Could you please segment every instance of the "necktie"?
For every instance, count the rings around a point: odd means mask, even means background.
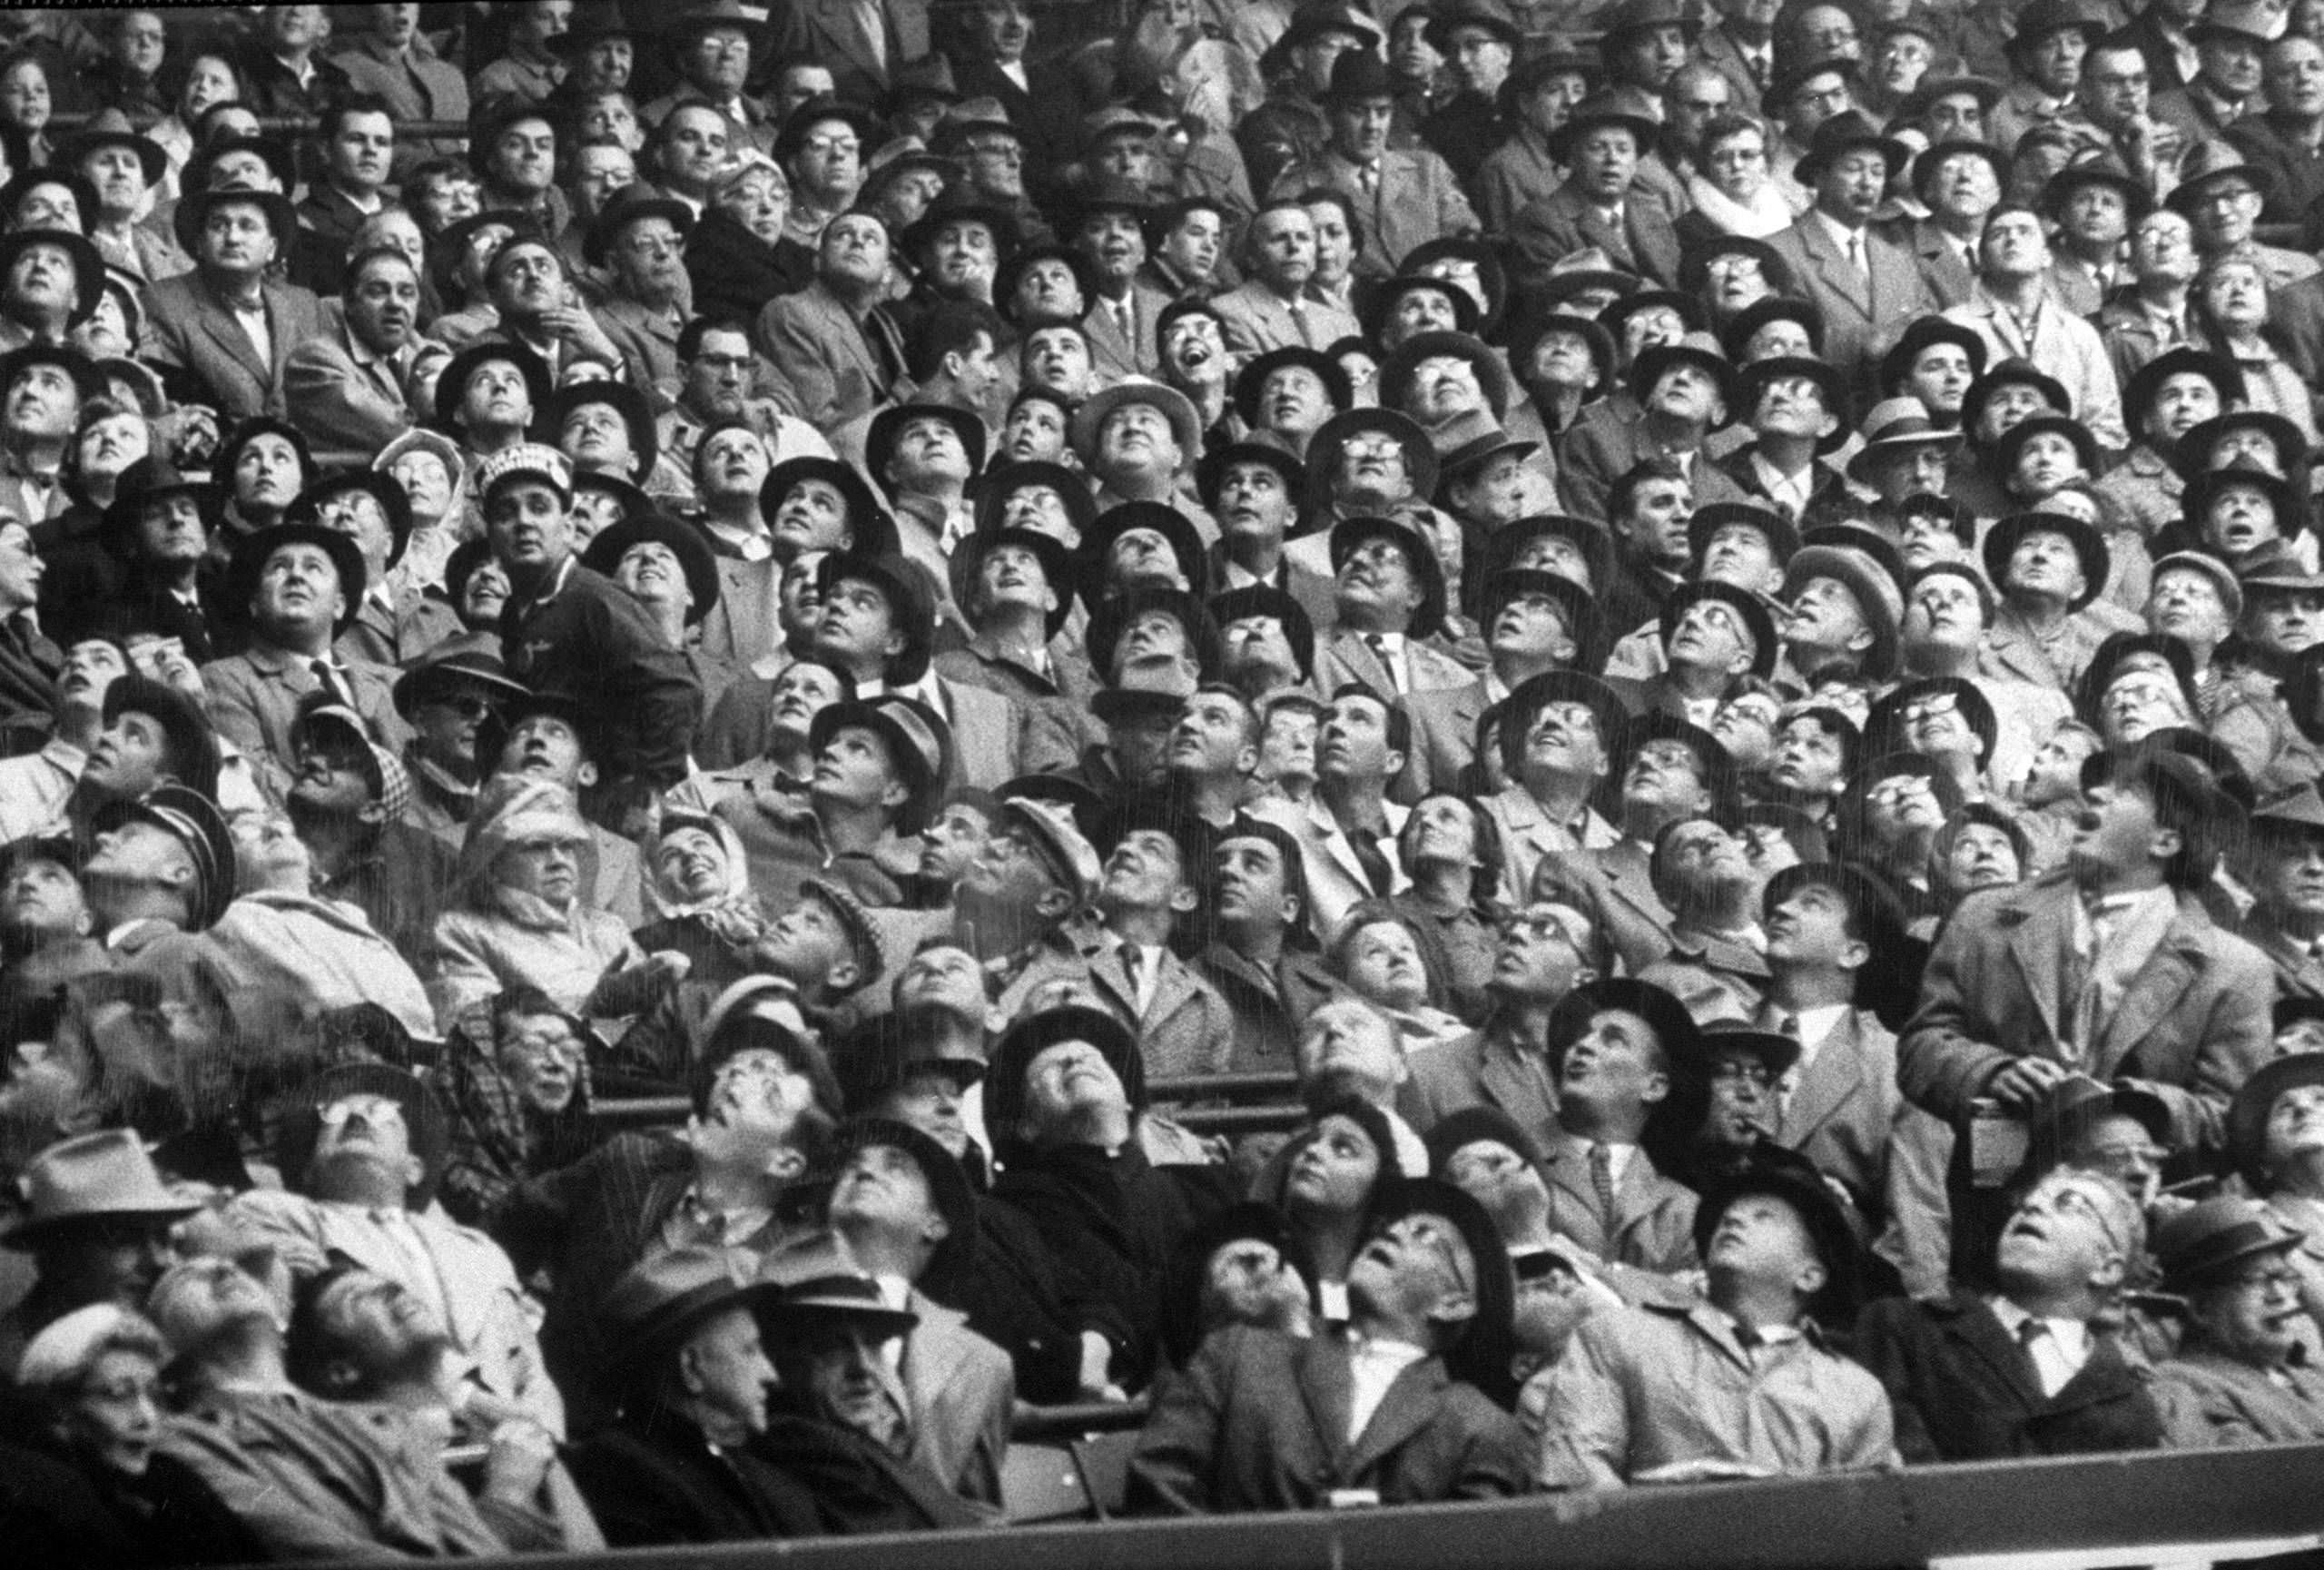
[[[1379,835],[1369,827],[1352,827],[1345,831],[1356,859],[1376,897],[1386,898],[1393,892],[1393,874],[1378,844]]]
[[[353,692],[343,675],[328,659],[318,658],[310,662],[310,668],[321,687],[332,702],[352,709],[356,707]]]
[[[1138,944],[1125,941],[1119,947],[1120,957],[1132,988],[1133,995],[1142,1014],[1144,1010],[1146,988],[1143,953]]]
[[[1765,1338],[1751,1325],[1738,1321],[1734,1328],[1735,1338],[1748,1358],[1758,1348],[1765,1344]]]
[[[2036,1344],[2050,1334],[2049,1327],[2043,1319],[2030,1317],[2020,1322],[2016,1331],[2016,1338],[2030,1358]]]
[[[1381,171],[1376,162],[1362,165],[1359,177],[1364,193],[1368,197],[1376,197],[1380,189]]]
[[[1384,636],[1376,633],[1363,634],[1364,641],[1384,668],[1393,687],[1401,695],[1405,685],[1400,661],[1388,650]]]
[[[1299,336],[1302,345],[1311,349],[1315,347],[1312,325],[1304,301],[1295,298],[1289,303],[1288,310],[1294,325]]]
[[[1869,279],[1868,261],[1864,247],[1862,234],[1852,232],[1848,237],[1848,259],[1853,268],[1868,282]]]
[[[1137,345],[1137,333],[1133,305],[1128,296],[1112,302],[1113,316],[1126,343],[1135,352]]]
[[[1770,54],[1767,52],[1758,52],[1746,54],[1747,64],[1757,85],[1763,93],[1769,84],[1770,68]]]
[[[1777,1085],[1777,1101],[1779,1120],[1787,1115],[1789,1103],[1797,1087],[1797,1070],[1785,1073]],[[1796,1014],[1785,1013],[1778,1022],[1778,1032],[1796,1043],[1803,1042],[1799,1020]]]
[[[1588,1164],[1594,1195],[1600,1209],[1602,1226],[1607,1241],[1610,1244],[1615,1228],[1615,1190],[1610,1148],[1602,1143],[1591,1143],[1588,1152]]]

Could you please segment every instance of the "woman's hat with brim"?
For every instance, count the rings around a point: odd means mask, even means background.
[[[819,755],[832,736],[844,728],[865,727],[881,736],[889,745],[896,763],[905,775],[910,796],[898,818],[897,828],[905,837],[919,833],[929,819],[943,789],[951,760],[952,738],[949,726],[928,707],[915,700],[891,694],[872,699],[832,704],[819,711],[810,725],[809,752]]]
[[[449,1120],[440,1099],[417,1074],[384,1062],[351,1062],[330,1069],[284,1097],[277,1117],[275,1150],[278,1169],[293,1191],[302,1191],[320,1136],[322,1110],[346,1097],[364,1095],[393,1101],[402,1111],[411,1152],[422,1164],[422,1176],[406,1193],[406,1208],[418,1211],[429,1206],[451,1150]]]
[[[284,522],[320,524],[324,506],[341,496],[359,494],[369,496],[379,506],[393,539],[384,566],[392,570],[405,553],[413,526],[409,494],[392,476],[376,469],[354,469],[330,474],[302,490],[285,511]]]
[[[990,435],[981,419],[967,410],[930,402],[911,402],[887,407],[874,415],[866,432],[864,470],[892,497],[895,492],[883,473],[906,427],[920,420],[939,420],[950,428],[961,444],[972,476],[983,468]]]
[[[1738,418],[1748,422],[1769,385],[1779,379],[1798,378],[1814,382],[1819,389],[1827,412],[1833,418],[1833,429],[1817,439],[1817,453],[1826,455],[1847,444],[1853,433],[1848,407],[1849,398],[1846,375],[1838,366],[1818,359],[1797,356],[1776,356],[1746,362],[1735,370],[1737,395],[1746,413],[1738,413]]]
[[[2227,1150],[2231,1167],[2242,1176],[2253,1193],[2264,1195],[2272,1189],[2265,1165],[2266,1131],[2276,1101],[2288,1091],[2307,1086],[2324,1086],[2324,1053],[2296,1053],[2272,1059],[2255,1071],[2231,1096],[2226,1118]]]
[[[656,510],[629,515],[599,532],[582,555],[582,566],[609,578],[614,578],[624,557],[635,546],[650,543],[668,548],[678,559],[692,602],[684,617],[688,625],[701,621],[717,605],[721,585],[714,555],[699,528]]]
[[[7,276],[23,252],[37,245],[50,245],[67,252],[75,274],[77,303],[68,318],[68,326],[77,326],[90,319],[101,302],[108,279],[107,268],[93,243],[83,235],[61,229],[40,228],[15,231],[0,236],[0,276]]]
[[[334,637],[344,635],[359,617],[368,580],[367,568],[353,537],[318,524],[288,522],[244,536],[235,543],[228,566],[225,594],[231,616],[246,617],[267,564],[276,552],[288,546],[307,545],[321,549],[330,558],[337,571],[343,607],[334,625]]]
[[[925,675],[932,657],[935,624],[934,588],[922,568],[903,556],[877,556],[859,550],[829,552],[818,567],[818,587],[825,597],[842,581],[864,582],[878,589],[888,603],[892,623],[905,639],[905,647],[889,661],[883,677],[891,686],[909,686]]]
[[[521,344],[502,341],[480,341],[456,353],[440,374],[435,387],[434,411],[438,425],[446,431],[460,430],[460,412],[469,380],[476,370],[487,363],[505,362],[517,367],[527,383],[530,407],[537,414],[547,406],[554,390],[547,364],[532,350]]]
[[[1059,464],[1043,460],[1014,460],[1001,463],[981,475],[974,484],[976,528],[981,532],[1001,528],[1009,498],[1022,489],[1049,489],[1059,497],[1078,537],[1085,537],[1097,519],[1098,509],[1086,474]]]
[[[1006,545],[1029,551],[1041,562],[1043,575],[1056,602],[1045,615],[1045,638],[1055,639],[1069,619],[1076,597],[1076,582],[1072,559],[1062,543],[1052,536],[1025,528],[1000,528],[990,530],[978,529],[956,546],[948,565],[954,601],[965,608],[974,603],[985,561],[992,551]]]
[[[625,379],[599,377],[566,383],[553,390],[544,400],[535,403],[537,439],[561,449],[564,421],[576,410],[592,405],[606,405],[620,415],[627,430],[632,456],[629,480],[641,483],[653,469],[659,454],[660,440],[657,422],[646,397]]]
[[[803,480],[812,479],[830,484],[846,502],[853,550],[873,556],[891,556],[901,552],[900,538],[893,518],[855,467],[834,458],[804,455],[775,465],[770,471],[761,489],[762,517],[772,519],[793,488]],[[1086,493],[1086,480],[1078,486]]]
[[[1365,516],[1345,518],[1332,528],[1329,538],[1330,559],[1335,575],[1343,569],[1350,555],[1363,544],[1377,540],[1393,545],[1404,553],[1422,590],[1422,601],[1407,630],[1409,637],[1427,637],[1442,630],[1446,611],[1446,587],[1443,569],[1433,547],[1417,530],[1395,519],[1378,516]]]
[[[1660,639],[1666,649],[1687,609],[1706,600],[1725,604],[1741,617],[1754,642],[1751,674],[1764,678],[1772,673],[1780,652],[1779,636],[1771,613],[1762,597],[1735,585],[1717,580],[1695,580],[1680,585],[1666,602],[1659,617]]]
[[[1433,496],[1438,477],[1438,459],[1424,430],[1409,417],[1394,410],[1378,406],[1352,408],[1325,420],[1310,439],[1306,458],[1311,502],[1327,499],[1343,449],[1349,439],[1361,434],[1382,434],[1394,439],[1403,449],[1413,495],[1424,499]]]

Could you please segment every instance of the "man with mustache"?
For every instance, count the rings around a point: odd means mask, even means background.
[[[410,257],[396,247],[379,246],[361,251],[347,263],[342,312],[337,331],[319,333],[296,344],[284,362],[285,403],[320,465],[330,468],[369,463],[373,455],[410,430],[421,414],[411,399],[412,372],[422,353],[419,329],[422,281]]]

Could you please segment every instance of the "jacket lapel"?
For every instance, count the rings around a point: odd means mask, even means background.
[[[2093,1064],[2093,1072],[2101,1079],[2110,1077],[2117,1065],[2171,1013],[2172,1006],[2194,980],[2201,952],[2201,933],[2183,907],[2168,928],[2164,940],[2122,994],[2109,1017]]]
[[[2022,982],[2037,1007],[2051,1042],[2062,1040],[2061,975],[2057,959],[2064,935],[2061,925],[2069,919],[2063,906],[2045,903],[2019,908],[2023,913],[2009,935],[2008,949],[2019,970]]]
[[[1521,1117],[1535,1111],[1541,1104],[1556,1105],[1556,1096],[1545,1069],[1511,1051],[1498,1048],[1487,1041],[1479,1044],[1478,1085],[1485,1100],[1504,1111]]]
[[[2039,1409],[2048,1406],[2028,1356],[2004,1330],[1997,1317],[1984,1305],[1970,1298],[1956,1298],[1951,1300],[1951,1312],[1944,1322],[1944,1333],[2000,1374],[2028,1409]]]
[[[1818,270],[1831,293],[1869,319],[1871,315],[1870,290],[1866,279],[1849,262],[1821,222],[1810,215],[1805,215],[1797,222],[1817,258]]]
[[[1300,1348],[1294,1367],[1296,1381],[1322,1450],[1335,1460],[1346,1453],[1353,1407],[1353,1383],[1348,1348],[1339,1334],[1332,1333],[1308,1339]]]
[[[1430,1355],[1401,1370],[1345,1456],[1342,1475],[1351,1479],[1362,1476],[1368,1469],[1427,1427],[1438,1409],[1437,1397],[1449,1379],[1441,1360]]]
[[[1794,1091],[1780,1120],[1781,1142],[1797,1150],[1857,1093],[1864,1082],[1860,1022],[1851,1012],[1820,1048],[1812,1065]]]

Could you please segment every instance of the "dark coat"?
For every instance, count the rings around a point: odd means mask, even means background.
[[[804,1482],[745,1451],[714,1453],[696,1427],[676,1415],[655,1409],[608,1426],[566,1453],[567,1466],[611,1547],[814,1536],[823,1532],[821,1508]]]
[[[2163,1423],[2144,1374],[2132,1368],[2112,1340],[2100,1336],[2083,1368],[2053,1397],[2043,1397],[2032,1360],[1982,1300],[1958,1296],[1923,1301],[1890,1298],[1872,1304],[1858,1320],[1855,1353],[1886,1387],[1894,1407],[1898,1449],[1908,1463],[2000,1459],[2159,1447],[2163,1439]]]
[[[803,289],[814,278],[815,257],[805,247],[786,237],[771,246],[713,205],[687,237],[685,261],[697,314],[752,323],[768,300]]]
[[[969,1327],[1006,1350],[1014,1364],[1018,1394],[1030,1403],[1051,1404],[1071,1401],[1078,1391],[1081,1331],[1087,1298],[1063,1279],[1039,1229],[1026,1213],[988,1196],[979,1196],[975,1243],[970,1250],[943,1260],[916,1285],[931,1298],[967,1315]]]
[[[1340,1489],[1372,1488],[1382,1506],[1513,1496],[1528,1490],[1531,1447],[1516,1420],[1473,1387],[1451,1380],[1441,1358],[1428,1356],[1400,1372],[1359,1436],[1347,1440],[1353,1387],[1348,1342],[1339,1333],[1302,1339],[1276,1331],[1236,1326],[1210,1336],[1184,1371],[1162,1387],[1130,1466],[1128,1506],[1140,1513],[1188,1515],[1315,1508]]]
[[[1181,1239],[1204,1218],[1236,1199],[1231,1174],[1223,1167],[1153,1166],[1133,1140],[1118,1157],[1087,1145],[1019,1147],[994,1188],[994,1198],[1029,1219],[1048,1248],[1059,1277],[1085,1294],[1082,1329],[1098,1329],[1114,1344],[1114,1376],[1128,1388],[1142,1386],[1158,1361],[1160,1306],[1173,1258]]]
[[[21,1562],[61,1568],[222,1565],[261,1562],[267,1550],[190,1466],[175,1456],[155,1453],[143,1476],[133,1479],[48,1447],[23,1448],[0,1447],[0,1526],[13,1555],[25,1555]]]
[[[701,691],[682,653],[668,647],[639,603],[619,584],[573,561],[553,595],[524,603],[512,596],[503,612],[499,631],[510,676],[536,689],[583,695],[605,719],[600,765],[610,781],[635,775],[661,789],[675,784],[689,773],[688,751],[704,706]]]

